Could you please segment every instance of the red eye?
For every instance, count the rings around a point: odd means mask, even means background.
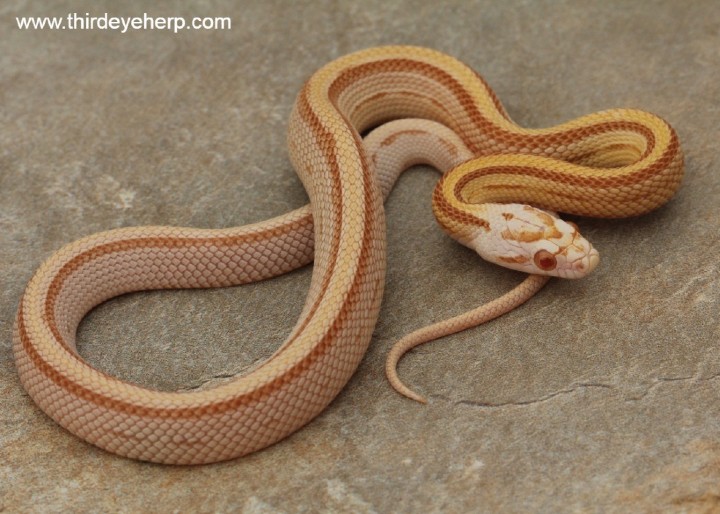
[[[551,271],[555,269],[557,264],[555,256],[551,253],[545,250],[540,250],[534,254],[534,262],[537,267],[542,270],[547,271]]]

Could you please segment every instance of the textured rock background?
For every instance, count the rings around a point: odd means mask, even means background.
[[[720,371],[718,311],[720,83],[720,9],[715,1],[589,2],[344,1],[239,3],[228,0],[175,3],[109,2],[6,0],[0,10],[0,512],[57,511],[344,512],[720,512]],[[432,399],[426,408],[397,396],[384,381],[383,362],[390,345],[407,331],[465,310],[509,290],[522,276],[484,263],[442,234],[433,219],[428,199],[437,174],[421,168],[404,175],[388,203],[389,263],[387,291],[372,346],[354,378],[331,406],[306,428],[267,450],[232,462],[196,468],[161,467],[118,458],[79,441],[43,415],[19,386],[11,354],[11,323],[22,289],[40,262],[65,242],[108,228],[146,224],[222,227],[262,220],[303,204],[307,199],[287,159],[284,128],[294,97],[304,80],[327,61],[353,50],[386,43],[412,43],[448,51],[480,71],[493,86],[517,123],[545,127],[592,111],[613,107],[636,107],[660,113],[677,127],[687,155],[687,177],[677,197],[663,209],[637,220],[578,222],[603,255],[601,268],[579,283],[554,281],[527,305],[491,324],[418,349],[401,362],[401,377]],[[96,308],[80,326],[79,349],[91,363],[120,377],[160,389],[188,388],[241,371],[274,351],[298,316],[312,271],[308,268],[271,281],[242,288],[132,294]],[[15,16],[63,16],[70,12],[101,14],[117,15],[232,16],[232,30],[208,32],[19,31]]]

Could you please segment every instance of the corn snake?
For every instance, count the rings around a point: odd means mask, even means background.
[[[683,156],[674,130],[660,118],[641,111],[620,109],[591,114],[549,129],[524,129],[513,123],[488,85],[470,68],[440,52],[414,47],[381,47],[354,53],[327,64],[310,78],[297,98],[290,120],[288,140],[291,159],[310,197],[312,205],[255,225],[216,230],[164,227],[125,228],[92,235],[63,247],[40,267],[21,298],[14,334],[14,350],[21,383],[40,407],[57,422],[80,437],[104,449],[131,458],[173,464],[196,464],[231,459],[263,448],[292,433],[318,415],[346,384],[366,351],[378,314],[385,276],[383,196],[394,179],[374,180],[371,161],[359,134],[394,120],[409,118],[410,125],[391,129],[377,144],[403,133],[412,140],[434,134],[440,147],[450,136],[436,135],[441,129],[412,120],[420,118],[443,124],[462,143],[451,143],[445,157],[439,148],[424,142],[429,161],[441,169],[456,166],[442,178],[433,196],[433,209],[441,225],[460,241],[474,248],[487,236],[500,237],[514,252],[504,264],[531,272],[559,266],[558,261],[584,262],[585,272],[597,264],[592,258],[573,260],[550,247],[527,254],[522,245],[537,242],[537,232],[552,233],[554,220],[529,221],[538,230],[510,226],[525,214],[501,205],[520,201],[544,209],[585,216],[618,217],[639,215],[661,206],[673,196],[683,175]],[[315,262],[309,293],[300,318],[285,342],[270,358],[251,372],[210,389],[187,392],[154,391],[118,380],[90,367],[75,352],[75,330],[82,317],[95,305],[119,294],[142,289],[227,286],[262,280],[309,263]],[[477,160],[451,154],[463,145]],[[573,244],[587,245],[573,231],[564,227]],[[489,229],[491,216],[503,225],[505,233]],[[545,279],[532,279],[538,289]],[[403,351],[419,341],[404,344]]]

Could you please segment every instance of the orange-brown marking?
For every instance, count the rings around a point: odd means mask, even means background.
[[[544,231],[533,231],[533,232],[522,230],[513,232],[505,228],[501,233],[502,238],[509,241],[515,241],[528,243],[537,241],[544,238]]]
[[[405,130],[396,132],[392,134],[382,141],[380,144],[381,147],[389,146],[395,143],[397,139],[403,136],[414,135],[423,135],[428,133],[424,131],[418,129],[416,130]]]
[[[529,262],[528,258],[524,256],[516,255],[518,256],[499,256],[497,257],[500,261],[508,263],[517,264],[523,264]]]

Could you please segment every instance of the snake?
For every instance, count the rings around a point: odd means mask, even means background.
[[[13,332],[13,348],[20,382],[34,402],[57,423],[85,441],[120,456],[164,464],[201,464],[228,460],[265,448],[301,428],[325,409],[350,379],[368,348],[378,316],[385,282],[386,246],[383,200],[403,167],[426,162],[444,172],[432,194],[433,214],[450,236],[497,264],[530,274],[518,288],[468,314],[401,340],[387,359],[391,381],[398,358],[410,347],[512,309],[536,292],[550,276],[580,278],[597,266],[598,254],[572,224],[561,220],[556,213],[605,218],[638,216],[664,205],[678,190],[684,170],[683,155],[675,130],[659,116],[635,109],[613,109],[594,113],[548,128],[524,128],[513,122],[488,83],[470,67],[439,51],[413,46],[386,46],[357,51],[334,60],[311,75],[298,94],[290,116],[287,139],[290,159],[309,197],[309,205],[268,220],[238,227],[213,229],[155,226],[121,228],[90,235],[62,247],[40,265],[21,296]],[[181,391],[160,391],[121,380],[94,368],[78,354],[75,340],[78,323],[96,305],[120,294],[151,289],[221,287],[259,281],[293,270],[314,262],[309,290],[302,312],[286,339],[271,356],[243,374],[206,388]]]

